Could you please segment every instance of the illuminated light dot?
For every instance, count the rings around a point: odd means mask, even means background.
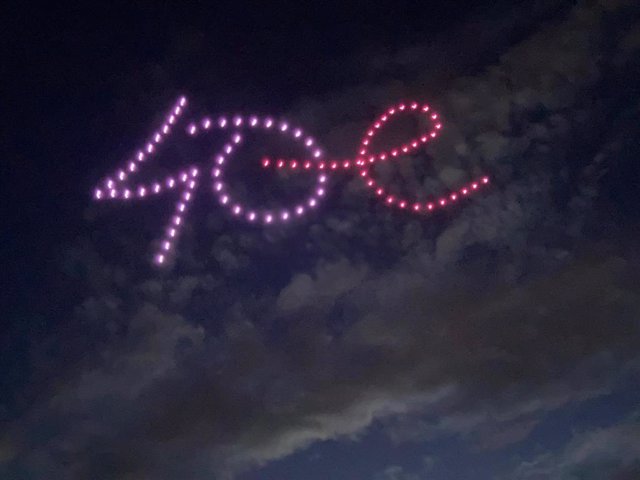
[[[160,254],[155,257],[156,261],[157,264],[162,265],[164,263],[165,259],[164,255]]]
[[[457,195],[454,193],[450,195],[450,197],[452,201],[456,201],[457,199]]]
[[[379,188],[376,190],[376,194],[379,196],[383,195],[384,191],[382,188]]]
[[[390,108],[388,112],[389,114],[390,115],[394,115],[395,113],[395,108]]]
[[[384,161],[385,160],[387,159],[387,155],[386,153],[382,153],[381,155],[380,153],[380,159]]]
[[[408,148],[407,146],[403,146],[402,149],[403,152],[406,153],[407,153],[409,149]]]
[[[162,137],[159,132],[154,135],[154,141],[155,143],[159,143],[161,141]]]
[[[226,145],[224,148],[224,150],[226,154],[230,154],[233,150],[233,149],[230,145]]]
[[[256,218],[256,213],[254,212],[250,212],[247,216],[248,220],[250,221],[254,221]]]
[[[285,121],[285,123],[281,123],[280,128],[281,131],[284,132],[288,129],[288,125]]]
[[[126,175],[124,172],[125,171],[120,170],[122,171],[119,171],[118,176],[119,180],[121,180],[121,181],[125,179]]]
[[[463,195],[467,195],[468,194],[468,190],[465,188],[464,187],[461,191],[461,192]]]
[[[373,187],[375,184],[375,182],[371,179],[367,181],[367,185],[370,187]]]
[[[181,113],[181,109],[180,107],[176,107],[174,111],[175,116],[176,115],[180,115]]]
[[[434,209],[434,204],[430,203],[428,204],[427,205],[427,209],[431,211],[432,210]]]
[[[270,129],[273,124],[273,120],[269,118],[268,117],[265,121],[265,127]]]
[[[321,188],[318,188],[316,192],[318,196],[323,196],[325,194],[325,190]]]
[[[302,134],[302,131],[300,129],[296,129],[293,134],[295,138],[299,138]]]
[[[369,139],[364,139],[362,142],[363,145],[368,146],[370,142]]]
[[[168,251],[170,249],[171,245],[169,241],[164,241],[162,246],[165,251]]]
[[[241,135],[236,133],[232,138],[233,142],[237,144],[240,143],[241,139],[242,139]]]
[[[401,201],[399,204],[399,207],[404,209],[406,207],[406,203],[405,201]]]
[[[173,223],[176,225],[180,225],[181,223],[181,217],[177,216],[173,217]]]
[[[424,136],[423,136],[420,138],[421,142],[426,143],[428,141],[428,137],[426,135]]]
[[[169,130],[169,126],[168,125],[164,125],[162,128],[163,135],[164,134],[168,134]]]
[[[191,189],[193,189],[195,187],[196,183],[193,179],[191,182],[190,180],[189,187]]]
[[[417,141],[413,141],[411,144],[411,145],[413,148],[417,148],[418,144],[418,142]]]
[[[146,147],[146,151],[149,153],[152,153],[154,150],[154,148],[152,144],[148,144]]]
[[[216,162],[220,165],[222,165],[223,164],[225,160],[224,156],[220,155],[219,154],[216,158]]]
[[[224,204],[228,203],[229,199],[230,198],[226,195],[223,195],[220,200],[221,200],[221,203]]]
[[[370,163],[374,163],[375,159],[374,155],[373,157],[372,155],[371,158],[370,156],[368,160],[369,162]]]
[[[146,189],[144,187],[140,187],[138,190],[138,196],[143,197],[146,195]]]
[[[310,205],[308,206],[315,207],[317,203],[317,202],[315,198],[311,198],[308,203]]]
[[[129,199],[131,195],[130,189],[129,191],[128,189],[124,191],[124,197],[125,199]]]
[[[406,106],[403,104],[402,104],[397,108],[401,111],[405,110]]]
[[[238,116],[236,116],[233,121],[233,122],[235,126],[239,126],[241,125],[243,120],[242,117]]]
[[[278,169],[279,168],[283,168],[285,164],[286,163],[282,160],[279,160],[277,164]]]
[[[413,110],[417,109],[418,105],[418,104],[414,102],[415,103],[412,103],[410,108]]]
[[[321,183],[325,183],[327,178],[325,175],[321,175],[319,178],[319,182]]]
[[[383,115],[381,118],[382,123],[383,122],[386,122],[388,118],[387,115]]]
[[[223,187],[223,184],[220,182],[216,182],[214,185],[215,192],[216,191],[221,191]]]
[[[285,221],[289,219],[289,213],[287,211],[283,211],[285,212],[282,212],[281,216],[282,220],[286,220]]]
[[[420,211],[421,207],[422,206],[418,203],[416,203],[413,205],[413,209],[416,211]],[[414,110],[413,106],[412,107]]]
[[[168,232],[169,237],[174,238],[176,236],[177,232],[175,228],[170,228]]]
[[[194,125],[196,124],[191,124],[188,128],[188,132],[190,135],[194,135],[196,133],[197,129],[198,128]]]
[[[375,130],[376,129],[379,129],[381,125],[381,123],[380,122],[376,122],[374,125]]]
[[[183,195],[184,200],[186,201],[190,201],[191,199],[191,193],[187,192]]]
[[[436,130],[437,129],[441,129],[442,127],[443,126],[439,123],[435,125]]]
[[[270,214],[266,214],[265,217],[265,222],[267,223],[271,223],[273,220],[273,216]]]
[[[173,115],[169,116],[168,121],[169,124],[174,124],[175,122],[175,117],[176,116]]]
[[[156,184],[153,185],[153,190],[155,194],[159,193],[161,189],[160,185],[156,183]]]
[[[434,112],[431,116],[432,119],[434,120],[438,118],[438,115],[435,113]]]
[[[478,184],[477,183],[473,183],[471,186],[474,190],[478,188]]]
[[[290,163],[292,169],[296,169],[298,165],[297,161],[293,160],[295,161],[291,161],[291,165]]]
[[[442,206],[446,205],[446,200],[444,199],[440,199],[439,202],[440,205]]]
[[[308,147],[312,146],[314,142],[314,140],[310,137],[308,137],[305,142],[305,145]]]
[[[311,162],[307,161],[306,163],[305,161],[304,168],[306,169],[310,169],[311,167]]]
[[[320,162],[318,165],[318,168],[321,170],[325,169],[325,165],[326,166],[324,162]]]
[[[240,214],[242,210],[240,206],[239,205],[235,205],[233,208],[233,212],[235,215],[239,215]]]
[[[269,166],[270,162],[271,161],[267,158],[264,158],[262,161],[262,166],[266,168],[267,167]]]
[[[221,174],[221,170],[217,168],[216,168],[212,170],[212,176],[216,178],[220,176]]]
[[[300,206],[297,206],[296,209],[296,214],[298,215],[302,215],[304,212],[304,207]]]
[[[332,162],[331,165],[331,169],[335,170],[336,169],[337,169],[338,164],[336,163],[338,162]]]
[[[363,170],[363,171],[360,172],[360,176],[365,177],[368,175],[368,172]]]
[[[107,187],[109,188],[113,188],[114,184],[113,180],[109,179],[106,183]]]
[[[115,198],[117,194],[116,190],[111,190],[110,192],[110,196],[111,198]]]
[[[207,119],[204,119],[202,124],[205,129],[209,129],[211,127],[211,123],[212,123],[210,119],[209,118],[205,118]]]
[[[188,175],[186,173],[182,173],[180,177],[180,178],[182,182],[186,182],[188,178]]]
[[[137,156],[137,160],[139,161],[143,161],[145,158],[145,156],[143,152],[138,152]]]
[[[181,212],[184,212],[186,208],[186,206],[182,203],[181,202],[178,206],[178,210]]]
[[[431,132],[430,135],[432,138],[435,138],[436,134],[435,132]]]
[[[99,190],[96,190],[94,195],[96,199],[101,199],[103,195],[102,191],[98,189]]]
[[[367,153],[366,149],[361,149],[359,153],[361,155],[365,155]]]
[[[319,158],[321,156],[321,152],[319,149],[314,151],[313,155],[315,158]]]
[[[386,203],[391,204],[394,202],[394,197],[392,196],[388,196],[386,199]]]
[[[223,117],[222,117],[218,119],[218,124],[220,128],[224,128],[227,124],[227,119]]]
[[[254,116],[253,115],[250,119],[250,123],[249,121],[251,127],[255,127],[256,126],[258,122],[258,118]]]
[[[372,136],[374,135],[374,131],[373,130],[369,130],[367,133],[367,135],[371,137]]]
[[[487,177],[483,177],[482,179],[482,183],[486,184],[489,183],[489,178]]]
[[[196,177],[198,176],[199,172],[197,168],[193,167],[191,170],[191,176]]]
[[[186,105],[187,101],[186,97],[181,97],[179,103],[180,106],[184,107]]]
[[[132,162],[130,164],[129,162],[128,168],[130,172],[134,172],[136,169],[136,164]]]
[[[425,112],[429,111],[430,107],[428,105],[424,105],[422,108],[422,111]]]
[[[394,149],[393,151],[392,149],[391,155],[395,157],[396,156],[398,155],[398,150]]]

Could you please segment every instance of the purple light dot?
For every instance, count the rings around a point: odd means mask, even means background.
[[[300,129],[296,129],[294,132],[294,136],[295,138],[299,138],[302,134],[302,131]]]
[[[117,194],[116,190],[111,189],[113,190],[110,191],[110,196],[111,198],[115,198]]]
[[[107,187],[109,188],[113,188],[114,183],[113,180],[109,179],[106,183]]]
[[[193,189],[195,187],[196,183],[194,180],[191,180],[189,184],[189,189]]]
[[[186,105],[187,101],[186,97],[181,97],[179,103],[180,106],[184,107]]]
[[[257,117],[253,116],[252,116],[250,120],[250,125],[251,127],[255,127],[257,125],[258,121]]]
[[[173,238],[175,237],[177,232],[175,228],[171,228],[168,233],[171,238]]]
[[[145,156],[143,152],[141,150],[139,153],[138,151],[137,157],[138,161],[143,161],[145,158]]]
[[[319,178],[319,182],[321,183],[325,183],[326,181],[326,177],[325,175],[321,175]]]
[[[156,256],[156,263],[162,265],[164,263],[165,259],[164,255],[160,254]]]
[[[98,190],[95,191],[95,198],[97,199],[101,199],[102,197],[102,191],[98,189]]]
[[[222,165],[224,163],[225,157],[221,155],[218,155],[216,158],[216,162],[220,165]]]
[[[146,147],[146,151],[149,153],[152,153],[154,149],[153,145],[152,144],[148,144]]]
[[[131,194],[130,190],[126,189],[124,193],[124,197],[125,199],[129,199],[131,195]]]
[[[256,218],[256,213],[254,212],[250,212],[247,217],[249,221],[253,222]]]
[[[209,129],[211,125],[211,120],[209,118],[205,118],[203,122],[203,126],[205,129]]]
[[[161,133],[156,133],[154,137],[154,141],[157,143],[159,143],[160,142],[162,138],[160,134]]]
[[[182,182],[186,182],[188,178],[188,175],[186,173],[182,173],[180,177],[180,178]]]
[[[235,126],[240,126],[242,123],[242,117],[238,116],[236,116],[233,122]]]
[[[310,137],[308,137],[305,142],[305,145],[309,147],[313,145],[314,142],[312,138]]]
[[[304,212],[304,207],[300,206],[297,206],[296,209],[296,214],[298,215],[302,215]]]
[[[273,216],[271,214],[267,213],[265,216],[265,222],[267,223],[271,223],[273,220]]]
[[[315,198],[311,198],[308,203],[309,203],[309,206],[314,207],[316,206],[317,202]]]
[[[160,185],[156,183],[153,187],[154,193],[159,193],[161,189]]]
[[[191,193],[187,192],[186,192],[183,197],[185,200],[186,201],[190,201],[191,199]]]
[[[178,209],[180,212],[184,212],[186,207],[185,204],[181,203],[178,205]]]
[[[281,218],[285,221],[289,219],[289,213],[287,211],[284,211],[283,213],[282,211]]]
[[[221,198],[221,203],[224,204],[228,203],[229,199],[230,198],[226,195],[223,195]]]
[[[230,145],[226,145],[224,148],[226,154],[230,154],[232,151],[232,147]]]
[[[170,115],[168,119],[168,123],[171,124],[171,125],[175,123],[175,117],[174,115]]]
[[[223,187],[223,184],[220,182],[216,182],[214,185],[214,189],[217,191],[221,191]]]
[[[323,196],[325,192],[324,189],[320,188],[318,189],[317,190],[317,195],[319,196]]]
[[[321,153],[321,152],[319,149],[314,151],[313,156],[316,158],[320,157]]]
[[[265,121],[265,126],[266,128],[270,128],[273,124],[273,120],[269,118],[268,117]]]
[[[217,178],[218,177],[222,174],[221,173],[220,169],[216,168],[212,170],[212,172],[213,176]]]
[[[167,182],[167,184],[169,188],[173,188],[175,185],[175,180],[173,178],[169,178]]]
[[[237,215],[241,213],[241,207],[239,205],[235,205],[233,209],[233,213]]]
[[[242,138],[241,135],[236,133],[233,137],[233,142],[237,144],[241,141]]]
[[[165,251],[168,251],[170,249],[171,245],[169,241],[164,241],[162,246]]]
[[[199,172],[197,168],[193,167],[191,170],[191,175],[192,177],[196,177],[197,176]]]
[[[280,130],[283,132],[285,132],[288,128],[288,124],[285,122],[283,122],[280,126]]]

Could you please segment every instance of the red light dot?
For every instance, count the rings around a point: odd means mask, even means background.
[[[416,203],[413,205],[413,209],[416,211],[419,211],[421,207],[420,204]],[[412,108],[414,108],[413,105]]]
[[[427,204],[427,209],[429,210],[433,210],[434,206],[432,203],[428,203],[430,204]]]

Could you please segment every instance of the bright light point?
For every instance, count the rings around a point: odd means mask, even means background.
[[[176,116],[172,115],[168,118],[168,123],[171,124],[175,123],[175,117]]]
[[[146,148],[146,150],[148,153],[152,153],[154,150],[154,148],[152,144],[148,144]]]
[[[144,187],[140,187],[138,191],[138,195],[141,197],[144,197],[146,194],[146,189]]]
[[[434,120],[438,118],[438,115],[435,113],[431,115],[431,118]]]
[[[273,216],[270,214],[266,214],[265,218],[265,222],[267,223],[271,223],[273,220]]]
[[[435,127],[437,129],[441,129],[442,127],[442,125],[440,124],[436,124]]]
[[[317,201],[313,198],[311,198],[308,203],[311,207],[315,207],[317,203]]]
[[[457,200],[457,196],[454,192],[454,194],[451,194],[450,197],[452,201],[453,201]]]
[[[302,131],[300,129],[296,129],[294,132],[294,136],[295,138],[299,138],[302,134]]]
[[[271,161],[267,158],[264,158],[262,161],[262,166],[266,168],[267,167],[269,166],[270,162]]]
[[[179,216],[175,216],[174,218],[173,216],[173,223],[176,225],[180,225],[181,221],[181,218]]]
[[[163,134],[167,134],[169,131],[169,127],[168,125],[164,125],[162,128],[162,130]]]
[[[172,238],[174,238],[176,236],[177,232],[175,228],[170,228],[168,232],[169,236]]]
[[[120,171],[118,175],[119,180],[121,180],[121,181],[125,179],[126,174],[122,171]]]
[[[162,246],[165,251],[167,251],[171,248],[169,247],[171,246],[169,241],[164,241]]]
[[[240,134],[235,134],[233,137],[233,142],[237,144],[241,141],[242,138]]]
[[[286,220],[285,221],[289,219],[289,213],[285,211],[281,215],[282,220]]]
[[[179,115],[181,113],[181,109],[180,107],[176,107],[174,110],[174,114],[177,115]]]
[[[265,126],[266,128],[270,128],[273,124],[273,120],[269,118],[265,120]]]
[[[319,196],[323,196],[325,192],[324,189],[320,188],[321,189],[317,189],[317,195]]]
[[[446,204],[446,200],[444,199],[440,199],[439,202],[440,205],[443,206]]]
[[[401,208],[405,208],[406,207],[406,203],[405,201],[401,201],[399,204],[400,209]]]
[[[315,150],[317,151],[314,151],[313,155],[315,158],[319,158],[321,154],[321,151],[319,150]]]
[[[314,142],[312,138],[310,137],[308,137],[305,142],[305,145],[309,147],[313,145]]]
[[[178,209],[180,212],[184,212],[186,208],[186,206],[182,203],[178,205]]]
[[[478,184],[477,183],[473,183],[472,185],[472,189],[476,189],[478,188]]]
[[[462,193],[463,195],[467,195],[468,191],[465,187],[463,190],[462,188]]]
[[[193,124],[192,124],[188,127],[188,131],[190,135],[194,135],[196,133],[197,127]]]
[[[421,207],[420,204],[417,203],[413,205],[413,209],[416,211],[419,211]],[[414,108],[413,105],[412,108]]]
[[[218,121],[218,123],[219,127],[224,128],[227,124],[227,119],[223,117],[221,117]]]
[[[186,192],[183,197],[185,200],[186,201],[190,201],[191,197],[191,193],[187,192]]]
[[[94,195],[96,199],[101,199],[103,195],[101,190],[96,190]]]
[[[298,215],[302,215],[304,212],[304,208],[302,206],[298,206],[297,208],[296,206],[296,212]]]
[[[376,190],[376,194],[379,196],[381,196],[384,192],[385,191],[381,188],[379,188]]]
[[[326,181],[326,176],[324,175],[320,175],[319,180],[320,183],[325,183]]]
[[[175,180],[173,178],[169,178],[167,182],[167,184],[169,188],[173,188],[175,184]]]
[[[242,118],[238,116],[236,116],[233,122],[235,126],[240,126],[242,123]]]
[[[389,196],[386,198],[386,202],[389,204],[392,204],[394,202],[394,198],[393,196]]]
[[[399,110],[403,111],[406,107],[404,104],[402,104],[398,107],[399,109]]]
[[[203,126],[205,129],[209,129],[211,125],[211,120],[209,118],[205,118],[203,122]]]
[[[232,151],[232,147],[230,145],[226,145],[224,149],[224,150],[226,154],[230,154]]]
[[[428,210],[433,210],[434,206],[432,203],[429,203],[427,206]]]
[[[188,177],[189,176],[185,173],[182,173],[180,177],[180,178],[182,182],[186,182]]]
[[[241,207],[239,205],[235,205],[233,209],[233,213],[237,215],[241,213]]]
[[[185,106],[187,102],[186,97],[181,97],[179,103],[179,105],[183,107]]]
[[[223,195],[221,198],[221,203],[224,204],[228,203],[229,199],[230,198],[226,195]]]
[[[487,184],[489,182],[489,178],[487,177],[483,177],[482,179],[482,183]]]
[[[145,157],[143,152],[138,152],[137,157],[138,161],[143,161]]]
[[[161,265],[162,264],[164,263],[165,259],[164,255],[157,255],[156,258],[156,263]]]
[[[283,132],[285,132],[288,128],[288,124],[286,123],[282,123],[280,126],[280,130]]]
[[[106,183],[107,187],[109,188],[113,188],[114,184],[113,180],[109,179]]]
[[[411,109],[413,110],[417,109],[418,105],[418,104],[414,102],[414,103],[411,104]]]
[[[197,168],[193,167],[190,172],[192,177],[197,177],[199,172]]]
[[[247,217],[249,221],[254,221],[256,218],[256,213],[254,212],[250,212]]]
[[[216,158],[216,162],[220,165],[222,165],[224,162],[224,156],[220,155],[219,154]]]
[[[428,105],[425,105],[422,107],[422,111],[426,112],[429,111],[430,107]]]
[[[160,185],[156,183],[155,185],[154,183],[153,190],[155,194],[159,193],[161,189]]]
[[[214,186],[214,189],[217,191],[221,191],[223,187],[222,183],[220,182],[216,182]]]

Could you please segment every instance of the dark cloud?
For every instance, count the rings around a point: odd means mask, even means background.
[[[629,131],[603,126],[640,118],[637,102],[609,108],[621,99],[610,89],[611,71],[625,79],[638,57],[637,24],[610,35],[611,19],[637,11],[623,2],[583,3],[504,53],[491,67],[454,82],[433,101],[447,118],[447,134],[434,148],[434,177],[413,180],[439,189],[485,170],[495,175],[495,187],[449,218],[423,222],[396,217],[377,207],[366,208],[357,182],[348,182],[334,205],[305,232],[305,240],[282,240],[286,232],[272,231],[261,236],[233,231],[219,235],[224,226],[212,220],[205,228],[217,238],[202,262],[187,237],[183,261],[189,267],[154,279],[137,279],[123,266],[104,266],[89,249],[76,254],[87,269],[92,294],[77,309],[70,325],[101,334],[100,339],[78,364],[58,362],[65,375],[20,415],[4,423],[0,440],[0,471],[18,477],[133,479],[231,478],[238,472],[281,458],[321,440],[358,437],[377,421],[394,442],[426,441],[456,435],[477,450],[498,449],[526,438],[549,411],[610,393],[621,377],[638,368],[640,292],[636,257],[619,246],[624,243],[595,229],[608,214],[599,202],[602,193],[599,181],[619,156]],[[413,74],[400,81],[357,86],[322,98],[301,101],[292,112],[326,130],[327,145],[349,145],[366,124],[364,118],[390,100],[422,92],[421,77]],[[622,479],[640,456],[631,443],[638,430],[633,422],[577,436],[562,452],[534,458],[518,467],[516,478],[563,478],[592,461],[619,465]],[[392,465],[376,478],[411,480],[418,475]],[[267,257],[305,258],[289,269]],[[414,62],[409,54],[381,62]],[[268,279],[255,286],[255,277]]]

